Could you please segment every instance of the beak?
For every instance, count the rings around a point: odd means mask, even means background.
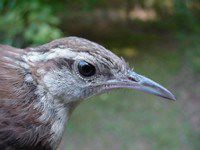
[[[168,99],[173,100],[175,101],[176,99],[174,95],[168,90],[162,86],[155,82],[150,79],[147,78],[132,71],[130,71],[127,75],[125,79],[122,82],[126,84],[124,87],[125,88],[135,89],[138,90],[148,93],[152,94]]]

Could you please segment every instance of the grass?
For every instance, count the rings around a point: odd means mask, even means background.
[[[127,58],[131,65],[134,64],[135,70],[139,73],[143,74],[162,84],[173,91],[178,97],[178,101],[174,102],[165,100],[154,96],[145,94],[137,91],[127,90],[118,90],[111,93],[92,98],[82,103],[74,112],[67,128],[67,132],[65,138],[65,143],[62,145],[63,149],[72,150],[94,150],[92,149],[99,150],[105,149],[114,150],[119,150],[123,149],[128,150],[170,150],[186,150],[199,149],[199,142],[200,135],[199,128],[195,129],[193,127],[193,122],[188,118],[193,117],[186,108],[189,100],[195,100],[195,96],[189,98],[188,100],[185,95],[191,95],[191,90],[186,91],[187,85],[182,83],[188,77],[181,73],[183,69],[188,67],[184,65],[185,56],[187,58],[187,54],[195,48],[199,50],[200,46],[197,42],[193,43],[193,40],[198,40],[199,36],[193,36],[191,41],[188,36],[183,37],[180,39],[175,36],[166,37],[159,37],[156,35],[143,35],[130,37],[126,42],[125,47],[119,42],[119,38],[111,40],[111,44],[108,45],[110,49],[118,49],[117,53],[125,56],[128,54],[122,53],[118,50],[125,51],[130,51],[132,56]],[[135,39],[137,41],[133,47],[130,42]],[[187,44],[181,41],[188,40],[190,44]],[[181,50],[184,46],[187,52]],[[196,91],[196,97],[200,96]],[[151,40],[147,42],[143,42],[149,39]],[[182,86],[177,86],[180,82]],[[194,78],[188,80],[196,80]],[[188,63],[191,58],[188,58]]]

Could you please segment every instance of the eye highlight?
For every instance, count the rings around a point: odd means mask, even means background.
[[[82,75],[84,77],[90,77],[96,74],[96,70],[95,66],[83,60],[82,60],[78,62],[78,70],[81,76]]]

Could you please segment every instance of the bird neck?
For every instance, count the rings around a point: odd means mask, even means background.
[[[49,143],[51,143],[52,148],[57,147],[59,144],[62,138],[64,131],[64,130],[66,127],[67,122],[70,117],[72,112],[79,103],[80,102],[70,102],[66,104],[62,98],[59,98],[55,97],[50,93],[46,91],[41,87],[38,87],[37,95],[39,95],[39,99],[38,103],[36,103],[35,107],[37,107],[40,111],[41,109],[41,116],[37,119],[44,124],[46,124],[50,123],[50,131],[51,135],[49,139]]]

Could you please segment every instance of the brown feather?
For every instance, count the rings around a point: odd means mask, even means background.
[[[26,53],[22,49],[18,49],[8,46],[0,45],[0,106],[0,149],[32,149],[50,149],[49,144],[44,140],[47,140],[49,136],[49,132],[50,126],[47,124],[44,125],[36,119],[42,114],[31,105],[37,100],[37,95],[35,95],[36,85],[29,83],[25,82],[24,78],[27,73],[31,73],[27,69],[20,66],[20,63],[25,63],[21,57],[23,53]]]

